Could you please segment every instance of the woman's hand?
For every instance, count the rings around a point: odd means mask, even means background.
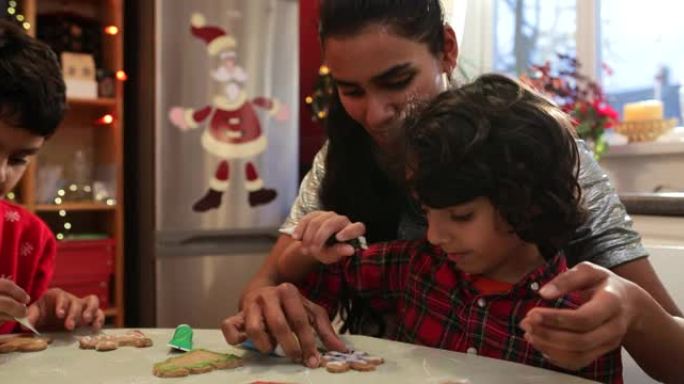
[[[557,366],[572,370],[578,370],[588,365],[601,356],[619,347],[636,318],[636,309],[637,296],[641,291],[634,284],[618,276],[606,269],[585,261],[559,275],[539,290],[540,295],[549,301],[572,292],[579,292],[586,301],[576,309],[533,308],[527,315],[520,325],[525,332],[526,340],[545,355],[547,359]]]
[[[322,263],[327,264],[334,263],[345,257],[353,255],[355,251],[353,246],[342,242],[356,238],[365,234],[365,227],[363,223],[358,222],[352,223],[346,216],[340,215],[334,212],[324,211],[315,211],[304,216],[299,222],[292,234],[293,239],[301,241],[299,251],[304,255],[313,257]],[[333,236],[339,242],[331,245],[327,241]]]
[[[90,325],[96,331],[102,328],[105,317],[103,312],[99,307],[99,299],[94,295],[90,295],[83,298],[79,298],[58,288],[51,288],[38,300],[28,308],[28,316],[29,322],[40,328],[61,328],[71,331],[78,327]]]
[[[222,331],[227,342],[232,345],[240,344],[249,338],[262,353],[270,353],[278,343],[286,355],[294,361],[301,362],[312,368],[318,367],[320,362],[320,356],[317,350],[315,337],[318,336],[325,347],[329,350],[346,351],[346,346],[335,333],[327,313],[322,307],[306,299],[295,286],[289,283],[284,283],[277,286],[261,287],[247,293],[244,298],[241,312],[225,319],[222,324]]]

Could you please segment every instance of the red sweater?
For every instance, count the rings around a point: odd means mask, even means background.
[[[54,273],[56,254],[56,241],[50,229],[36,216],[22,207],[0,199],[0,277],[11,279],[29,294],[32,303],[41,297],[46,291]],[[10,333],[17,330],[17,325],[14,321],[0,323],[0,334]]]

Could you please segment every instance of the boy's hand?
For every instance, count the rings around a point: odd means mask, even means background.
[[[29,295],[21,288],[12,281],[5,278],[0,278],[0,322],[10,320],[16,317],[16,318],[25,317],[27,314],[27,305],[30,301]]]
[[[365,234],[365,228],[364,224],[359,222],[353,223],[345,216],[333,212],[325,211],[315,211],[304,216],[299,222],[292,234],[293,239],[301,241],[300,253],[313,257],[322,263],[327,264],[335,263],[345,257],[352,256],[355,252],[354,246],[342,242],[354,239]],[[333,234],[340,243],[328,245],[326,243]]]
[[[51,288],[38,300],[28,308],[28,315],[29,321],[37,327],[44,328],[63,328],[70,331],[80,326],[91,325],[93,330],[97,331],[103,326],[104,320],[104,313],[99,308],[99,299],[94,295],[90,295],[83,298],[79,298],[58,288]]]

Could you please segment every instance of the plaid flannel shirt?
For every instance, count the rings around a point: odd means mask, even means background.
[[[579,371],[568,371],[551,364],[523,338],[524,331],[518,326],[530,309],[538,307],[576,308],[582,303],[578,295],[568,295],[552,301],[542,299],[537,293],[538,289],[567,268],[564,257],[560,254],[516,283],[509,292],[498,294],[482,294],[474,287],[468,275],[458,270],[455,264],[446,257],[442,250],[424,241],[397,241],[375,244],[363,251],[338,263],[321,267],[307,276],[299,285],[303,294],[326,309],[332,318],[337,312],[345,285],[367,301],[377,314],[394,314],[399,324],[388,338],[399,341],[496,358],[559,371],[607,383],[622,383],[622,368],[619,348],[603,356]]]

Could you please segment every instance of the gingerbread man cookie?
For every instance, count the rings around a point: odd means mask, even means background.
[[[82,349],[94,349],[97,351],[112,351],[124,346],[130,346],[138,348],[143,348],[152,346],[152,340],[139,331],[132,331],[122,335],[110,335],[86,336],[79,339],[79,347]]]
[[[208,350],[200,349],[195,349],[191,351],[155,364],[153,370],[153,374],[158,377],[168,378],[169,377],[183,377],[192,374],[199,374],[209,372],[215,369],[228,369],[235,368],[242,365],[242,359],[236,355],[213,352]]]
[[[335,373],[340,373],[348,371],[351,369],[358,371],[371,371],[375,370],[377,366],[384,363],[384,358],[377,356],[372,356],[360,351],[351,351],[348,353],[343,353],[332,351],[324,354],[321,361],[321,366],[325,367],[328,372]]]
[[[34,337],[31,335],[18,335],[18,336],[0,339],[0,353],[21,352],[33,352],[45,350],[52,340],[45,337]]]

